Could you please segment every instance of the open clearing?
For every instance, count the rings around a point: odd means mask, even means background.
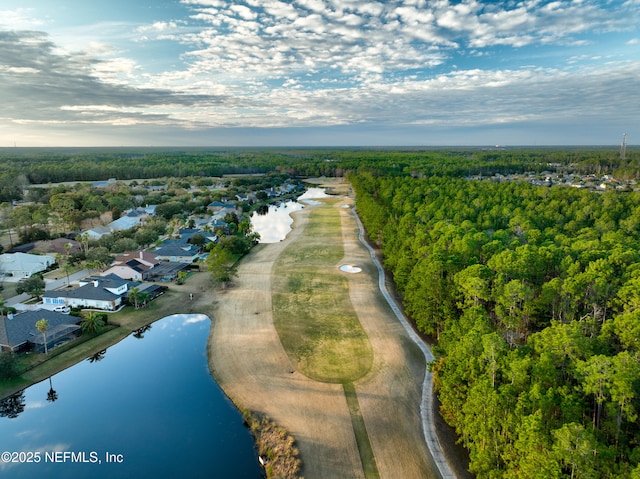
[[[351,197],[325,200],[316,206],[308,206],[295,214],[294,228],[285,241],[259,246],[240,265],[238,279],[233,288],[218,293],[208,349],[211,367],[220,385],[238,406],[269,416],[295,436],[303,464],[302,475],[306,478],[358,478],[363,477],[414,478],[439,477],[422,436],[419,409],[425,366],[422,355],[392,314],[377,287],[377,273],[367,251],[358,241],[356,224],[351,209],[343,206],[353,204]],[[363,360],[331,371],[332,365],[305,362],[307,351],[291,354],[292,347],[285,348],[275,326],[272,302],[274,271],[279,271],[280,287],[298,291],[308,288],[311,293],[323,294],[323,286],[319,283],[331,279],[328,288],[347,288],[338,300],[347,313],[356,316],[364,333],[356,331],[353,354],[363,353]],[[343,252],[341,256],[316,246],[314,255],[300,253],[311,241],[322,237],[322,221],[333,222],[339,220]],[[378,471],[372,471],[362,464],[359,448],[364,433],[358,429],[365,429]],[[310,261],[311,269],[329,268],[325,279],[320,272],[313,277],[303,275],[304,261]],[[346,263],[361,266],[361,274],[340,273],[339,266]],[[310,217],[316,207],[330,212],[320,221]],[[343,385],[332,381],[331,374],[349,379]],[[284,278],[290,258],[297,258],[291,266],[292,275]],[[302,372],[312,375],[324,371],[314,380]],[[352,413],[356,409],[359,414],[353,420]],[[360,417],[364,427],[357,426]],[[291,246],[292,251],[283,254]]]

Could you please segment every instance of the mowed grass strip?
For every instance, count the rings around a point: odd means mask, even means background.
[[[345,383],[343,387],[352,422],[365,477],[367,479],[376,479],[380,477],[375,458],[364,420],[361,413],[359,403],[356,392],[355,387],[352,383]]]
[[[327,200],[321,205],[317,206],[310,213],[309,222],[301,235],[284,250],[274,265],[273,300],[273,313],[275,326],[285,349],[298,370],[310,378],[323,382],[342,383],[354,381],[362,377],[370,371],[373,358],[372,348],[350,302],[348,282],[344,274],[338,270],[337,265],[344,255],[340,215],[334,206],[336,200]]]

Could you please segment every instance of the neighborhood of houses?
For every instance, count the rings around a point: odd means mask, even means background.
[[[469,180],[489,180],[497,182],[510,181],[524,181],[537,186],[551,186],[555,185],[595,191],[619,190],[628,191],[634,191],[637,187],[637,182],[634,180],[619,180],[610,175],[603,175],[567,173],[561,173],[544,171],[542,172],[529,172],[518,174],[495,174],[491,176],[475,175],[466,178]]]
[[[223,219],[228,213],[242,214],[238,203],[252,198],[246,195],[240,195],[236,200],[217,201],[208,205],[208,214],[206,218],[194,218],[193,228],[179,230],[177,237],[168,237],[151,249],[125,252],[116,256],[112,264],[98,274],[85,270],[86,275],[70,281],[67,276],[45,280],[45,290],[37,304],[16,299],[6,301],[0,313],[0,351],[27,352],[41,352],[45,350],[44,338],[35,323],[44,318],[48,324],[46,337],[47,349],[51,349],[81,334],[80,317],[70,314],[71,310],[90,310],[104,312],[115,312],[141,298],[146,302],[153,300],[167,289],[167,283],[178,279],[190,271],[194,263],[207,257],[202,245],[190,243],[190,239],[197,234],[204,238],[204,244],[216,242],[228,225]],[[47,242],[44,248],[52,251],[38,254],[20,251],[0,255],[0,280],[4,282],[17,282],[51,269],[57,262],[55,254],[72,251],[81,251],[81,243],[71,239],[60,238]],[[141,225],[146,219],[155,216],[155,205],[128,210],[122,217],[106,225],[86,230],[80,234],[93,240],[120,230],[126,230]],[[295,185],[287,184],[278,190],[267,190],[268,199],[292,191]],[[13,313],[5,313],[7,306],[11,306]]]

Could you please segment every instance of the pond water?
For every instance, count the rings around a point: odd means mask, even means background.
[[[285,239],[291,228],[293,221],[291,214],[302,209],[305,203],[310,204],[317,203],[316,199],[329,197],[323,188],[314,187],[309,189],[295,201],[290,200],[276,205],[270,205],[264,210],[252,213],[251,221],[254,231],[260,234],[260,243],[276,243]]]
[[[210,477],[263,478],[251,435],[243,425],[241,414],[226,397],[210,374],[206,353],[210,319],[203,315],[173,315],[156,322],[144,333],[130,336],[103,352],[25,390],[0,406],[0,451],[17,452],[12,457],[0,456],[0,475],[15,479],[39,477],[54,478],[179,477],[198,478]]]

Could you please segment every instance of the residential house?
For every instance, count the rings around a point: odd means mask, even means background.
[[[222,219],[226,214],[233,213],[238,213],[237,204],[233,201],[226,201],[222,202],[214,201],[207,206],[208,210],[211,211],[214,218]]]
[[[37,255],[18,252],[16,253],[9,253],[0,255],[0,275],[2,275],[4,281],[15,282],[27,278],[36,273],[44,271],[53,265],[56,261],[54,257],[50,255]]]
[[[191,263],[197,259],[201,253],[201,249],[182,240],[167,240],[154,250],[152,252],[158,260],[163,261],[186,263]]]
[[[112,230],[107,226],[99,226],[85,231],[89,238],[93,240],[97,240],[112,233]]]
[[[133,251],[117,255],[115,260],[112,264],[101,276],[107,276],[113,274],[122,279],[137,281],[143,281],[149,279],[151,270],[160,263],[155,254],[143,251]]]
[[[82,251],[81,243],[73,239],[62,237],[51,240],[44,240],[36,242],[34,251],[44,253],[65,255],[77,253]]]
[[[94,240],[100,239],[103,236],[108,235],[116,231],[122,231],[130,229],[140,225],[148,218],[155,215],[156,205],[148,205],[148,206],[132,209],[127,211],[126,214],[105,226],[100,226],[86,231],[90,238]]]
[[[176,280],[182,271],[186,272],[190,271],[191,263],[181,262],[173,262],[163,261],[152,269],[149,273],[148,280],[151,281],[158,281],[167,282]]]
[[[6,351],[21,352],[34,350],[40,352],[44,351],[44,337],[35,325],[40,319],[45,319],[49,325],[46,334],[47,346],[49,350],[57,345],[79,335],[81,331],[77,323],[81,318],[43,309],[42,309],[40,310],[26,311],[15,314],[10,314],[0,317],[0,351]]]
[[[121,306],[129,288],[129,282],[113,274],[106,276],[94,276],[84,279],[79,282],[80,286],[74,289],[53,290],[47,291],[42,295],[42,300],[45,305],[62,306],[81,308],[98,309],[110,311],[115,311]]]
[[[201,218],[195,219],[195,226],[204,234],[208,233],[204,230],[212,231],[216,231],[221,230],[226,231],[229,224],[220,219],[210,217],[208,218]]]
[[[179,232],[181,240],[189,244],[191,240],[195,235],[199,235],[203,237],[205,241],[205,244],[211,243],[217,241],[217,237],[214,233],[210,233],[203,231],[199,229],[180,229]]]

